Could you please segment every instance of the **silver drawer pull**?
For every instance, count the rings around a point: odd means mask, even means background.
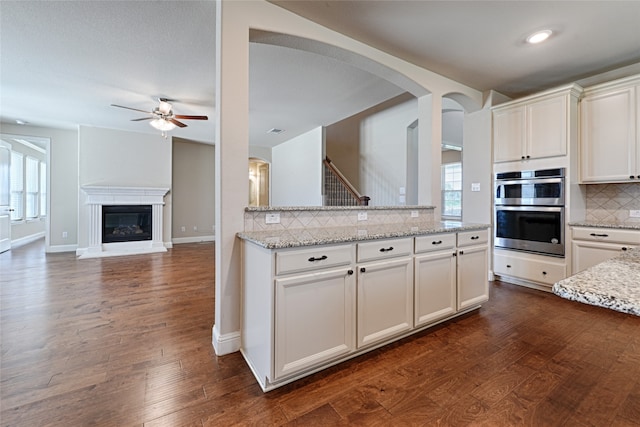
[[[393,250],[394,249],[392,246],[388,248],[382,248],[378,251],[383,252],[388,252]]]
[[[312,262],[326,260],[328,257],[326,255],[322,255],[324,256],[318,258],[312,257],[307,260],[310,262]]]
[[[590,236],[597,237],[608,237],[608,234],[604,234],[590,233]]]
[[[438,241],[432,241],[432,245],[437,245],[442,244],[442,241],[440,240]]]

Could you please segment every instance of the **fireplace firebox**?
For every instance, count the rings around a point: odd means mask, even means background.
[[[152,240],[152,205],[102,205],[102,243],[108,243],[138,241]]]

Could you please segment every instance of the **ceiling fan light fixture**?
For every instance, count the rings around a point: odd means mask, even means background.
[[[158,118],[151,121],[150,124],[153,127],[163,132],[165,132],[173,130],[176,126],[175,124],[169,121],[162,119]]]
[[[527,43],[532,44],[537,44],[542,42],[546,40],[552,35],[552,31],[548,29],[544,29],[546,30],[537,31],[533,33],[526,38]]]

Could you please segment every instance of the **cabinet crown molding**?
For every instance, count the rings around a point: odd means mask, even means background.
[[[495,111],[520,105],[524,105],[533,101],[537,101],[561,95],[568,95],[576,98],[579,98],[583,91],[583,88],[579,85],[575,83],[570,83],[572,84],[565,85],[544,91],[511,101],[510,101],[491,107],[491,110]]]

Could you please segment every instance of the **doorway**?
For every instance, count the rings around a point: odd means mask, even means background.
[[[268,162],[255,158],[249,158],[249,206],[270,206],[270,166]]]

